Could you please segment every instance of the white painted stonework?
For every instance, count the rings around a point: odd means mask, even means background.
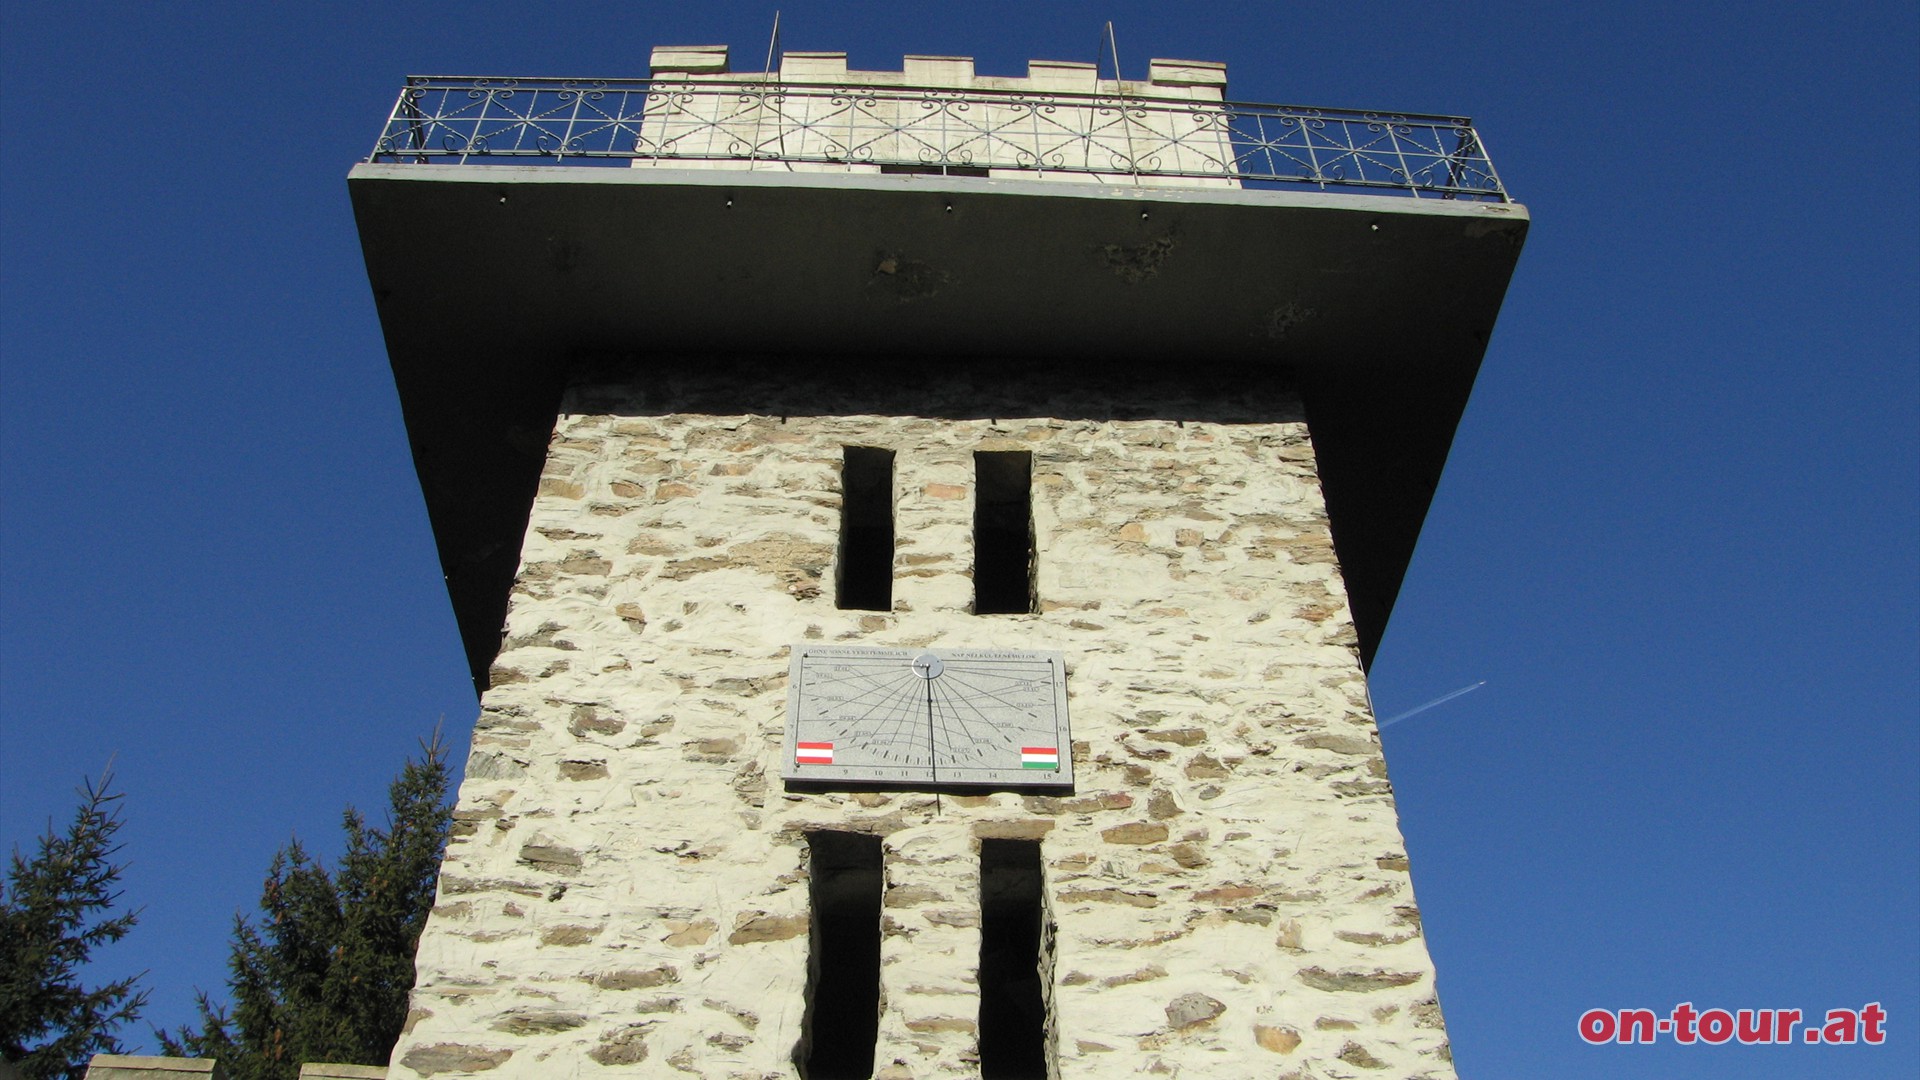
[[[863,385],[830,375],[808,382],[785,360],[728,370],[703,360],[585,376],[564,400],[525,541],[504,639],[474,739],[436,909],[421,944],[413,1018],[393,1056],[392,1077],[795,1077],[808,965],[807,831],[864,831],[883,837],[886,882],[878,1077],[975,1077],[980,838],[1038,839],[1055,933],[1050,980],[1058,1077],[1453,1077],[1435,989],[1305,424],[1290,393],[1224,382],[1218,387],[1006,371],[908,371]],[[1077,790],[1070,796],[787,793],[778,779],[791,642],[1062,651],[1067,659]],[[974,451],[1031,451],[1038,613],[969,614]],[[839,611],[833,600],[841,454],[849,444],[895,450],[894,611]]]
[[[653,84],[639,141],[646,152],[632,167],[874,174],[882,161],[979,168],[992,177],[1154,187],[1238,187],[1236,152],[1224,107],[1225,65],[1217,62],[1153,59],[1147,80],[1102,79],[1094,63],[1034,59],[1025,77],[977,75],[972,57],[906,56],[899,71],[849,70],[845,52],[785,52],[775,72],[731,72],[726,46],[657,47],[650,57]]]

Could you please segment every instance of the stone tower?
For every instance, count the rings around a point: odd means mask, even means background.
[[[1024,79],[976,76],[971,59],[908,56],[900,72],[850,72],[841,53],[786,53],[777,71],[734,74],[724,48],[656,49],[650,81],[410,80],[374,154],[349,183],[423,489],[482,706],[394,1077],[992,1077],[1454,1075],[1365,679],[1527,227],[1464,119],[1229,104],[1220,64],[1153,60],[1148,81],[1115,82],[1086,64],[1034,61]],[[990,663],[1027,664],[1012,682],[983,679]]]

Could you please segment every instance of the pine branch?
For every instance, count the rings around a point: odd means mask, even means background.
[[[95,949],[122,939],[137,923],[139,910],[108,916],[122,896],[115,888],[125,866],[113,860],[123,847],[114,839],[122,826],[119,794],[110,791],[110,771],[97,785],[84,781],[73,822],[62,835],[49,824],[32,859],[14,850],[0,895],[0,1056],[17,1064],[28,1080],[81,1077],[92,1054],[119,1050],[113,1031],[138,1017],[148,995],[135,987],[144,973],[89,988],[79,975]]]

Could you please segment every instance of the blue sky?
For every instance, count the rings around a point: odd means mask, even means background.
[[[1920,1074],[1920,218],[1920,8],[1891,4],[947,4],[782,4],[786,48],[849,50],[854,67],[897,68],[902,53],[973,54],[982,73],[1020,74],[1028,57],[1091,60],[1110,17],[1129,77],[1154,56],[1226,60],[1239,99],[1471,114],[1534,227],[1375,669],[1372,693],[1385,717],[1483,679],[1483,687],[1388,728],[1383,735],[1458,1064],[1469,1077],[1905,1077]],[[220,988],[231,915],[252,906],[271,853],[292,835],[331,853],[344,804],[377,810],[392,773],[440,719],[461,746],[477,711],[439,575],[354,234],[343,177],[370,146],[406,73],[641,76],[652,44],[727,42],[744,58],[764,53],[772,4],[23,4],[0,10],[0,844],[27,843],[111,757],[127,799],[127,897],[145,910],[135,935],[104,953],[107,972],[147,969],[153,1023],[189,1020],[192,987]],[[1885,1006],[1890,1037],[1882,1048],[1585,1047],[1574,1024],[1587,1007],[1668,1007],[1690,999],[1700,1008]]]

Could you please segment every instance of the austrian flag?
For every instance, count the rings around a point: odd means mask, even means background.
[[[796,750],[796,762],[803,765],[808,764],[831,765],[833,761],[833,742],[798,742]]]
[[[1021,747],[1021,760],[1023,769],[1042,769],[1057,770],[1059,766],[1059,755],[1056,747]]]

